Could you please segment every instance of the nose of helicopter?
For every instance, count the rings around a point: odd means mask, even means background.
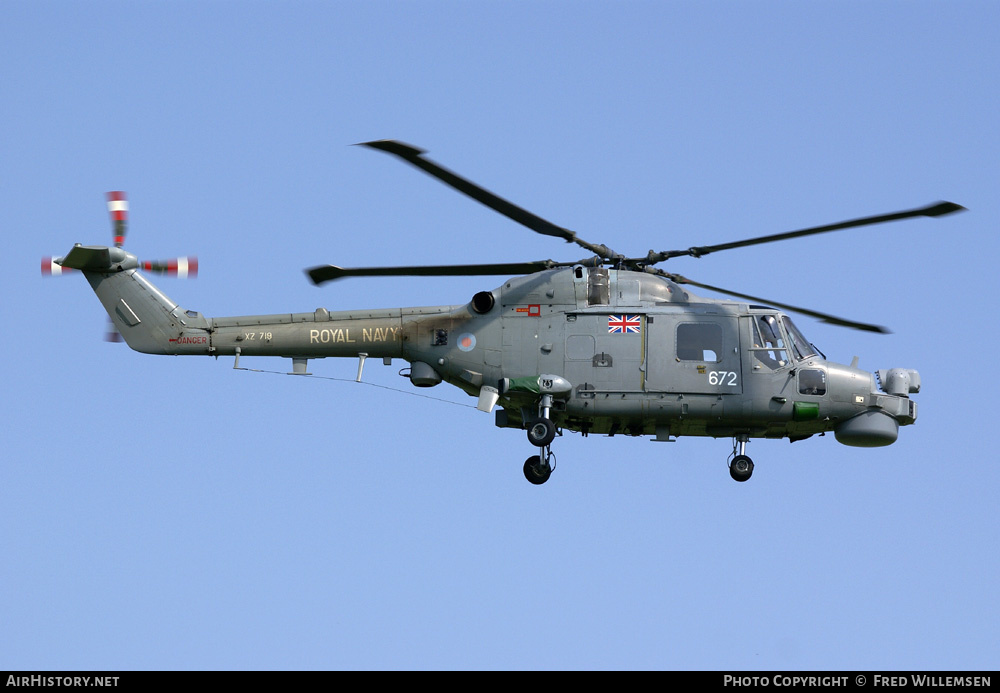
[[[917,417],[917,404],[908,396],[920,391],[920,377],[916,370],[896,368],[876,371],[869,393],[856,393],[855,401],[866,405],[867,409],[837,424],[834,430],[836,439],[843,444],[858,447],[879,447],[889,445],[897,440],[899,426],[913,424]],[[877,382],[878,390],[873,386]]]

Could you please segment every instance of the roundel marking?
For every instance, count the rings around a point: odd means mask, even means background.
[[[459,336],[458,341],[458,348],[464,352],[469,352],[476,346],[476,339],[474,335],[470,333],[464,333]]]

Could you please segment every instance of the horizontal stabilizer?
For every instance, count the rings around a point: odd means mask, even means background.
[[[112,268],[111,248],[104,246],[84,246],[77,244],[72,249],[61,261],[62,267],[88,271],[108,271]],[[119,251],[123,258],[124,260],[124,251]]]

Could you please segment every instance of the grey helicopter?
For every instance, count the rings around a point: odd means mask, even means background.
[[[720,244],[626,256],[533,214],[426,158],[424,151],[396,140],[361,143],[395,156],[532,231],[578,245],[591,254],[581,260],[455,265],[349,268],[326,264],[305,270],[314,285],[352,277],[513,276],[494,289],[477,291],[468,302],[442,306],[309,312],[210,318],[177,305],[147,279],[144,273],[193,275],[198,261],[191,256],[156,262],[142,261],[124,249],[128,207],[124,192],[107,193],[115,240],[112,246],[74,246],[65,257],[42,259],[45,275],[77,270],[84,275],[108,313],[115,333],[136,351],[155,354],[235,357],[270,356],[292,359],[292,374],[308,374],[308,360],[332,357],[358,359],[358,381],[367,358],[402,359],[410,365],[401,371],[418,389],[448,383],[477,399],[477,410],[494,414],[496,427],[521,429],[537,452],[523,462],[524,477],[534,485],[546,483],[555,467],[552,442],[567,431],[608,436],[643,436],[666,442],[690,435],[733,440],[727,463],[731,478],[744,483],[755,467],[745,448],[752,438],[800,440],[832,431],[840,444],[874,448],[896,442],[899,427],[916,422],[920,377],[916,369],[894,368],[871,371],[828,361],[786,313],[798,313],[830,324],[882,334],[887,329],[701,283],[655,267],[663,261],[917,217],[942,217],[965,209],[952,202]],[[696,287],[739,299],[715,299],[695,295],[687,287]]]

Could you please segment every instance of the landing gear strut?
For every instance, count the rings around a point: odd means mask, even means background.
[[[556,427],[549,417],[553,399],[551,394],[543,394],[539,402],[538,417],[527,422],[527,437],[530,443],[539,448],[540,454],[528,458],[524,463],[523,470],[526,479],[533,484],[538,485],[545,483],[549,478],[555,466],[554,461],[555,457],[551,451],[550,445],[556,434]]]
[[[734,447],[733,452],[734,456],[729,465],[730,474],[733,479],[739,482],[745,482],[751,477],[754,466],[753,462],[750,457],[745,454],[746,445],[750,437],[745,434],[739,434],[734,439]]]

